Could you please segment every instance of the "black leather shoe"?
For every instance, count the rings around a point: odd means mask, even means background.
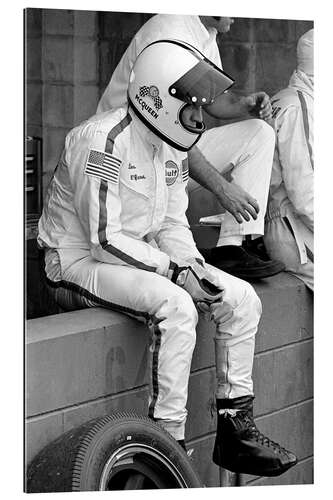
[[[267,437],[262,434],[257,428],[253,419],[253,396],[245,396],[240,398],[230,399],[217,399],[218,422],[217,431],[213,455],[213,459],[214,463],[232,472],[248,474],[260,476],[277,476],[285,472],[297,463],[297,459],[295,455]]]
[[[227,245],[229,246],[222,246],[210,249],[201,249],[199,250],[208,263],[228,273],[245,280],[250,279],[259,279],[272,276],[284,270],[285,266],[282,262],[275,260],[263,260],[256,255],[248,252],[239,246]]]

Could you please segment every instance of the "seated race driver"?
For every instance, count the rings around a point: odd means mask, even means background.
[[[188,179],[187,151],[198,141],[205,128],[202,118],[202,106],[210,106],[219,93],[231,85],[232,81],[223,72],[191,46],[175,40],[166,40],[153,43],[143,50],[137,59],[130,75],[128,94],[129,105],[94,116],[69,132],[66,138],[65,147],[49,187],[39,227],[38,243],[45,248],[45,266],[48,283],[60,305],[67,310],[98,305],[122,312],[147,323],[152,335],[152,379],[148,415],[157,421],[185,448],[184,442],[188,385],[192,355],[195,344],[198,309],[209,313],[216,326],[216,351],[218,424],[213,459],[216,464],[231,471],[266,476],[279,475],[297,463],[296,456],[258,431],[253,419],[253,394],[252,371],[256,331],[261,312],[261,303],[250,284],[205,263],[196,247],[185,216],[188,200],[186,190]]]

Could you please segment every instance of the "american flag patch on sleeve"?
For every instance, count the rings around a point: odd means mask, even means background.
[[[188,160],[187,158],[182,161],[182,181],[186,184],[189,178],[189,171],[188,164]]]
[[[87,160],[85,168],[85,172],[87,175],[95,177],[117,184],[119,179],[119,173],[121,164],[121,160],[114,156],[108,153],[91,149]]]

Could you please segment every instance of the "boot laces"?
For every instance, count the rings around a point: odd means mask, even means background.
[[[249,437],[253,439],[253,438],[262,445],[267,447],[271,447],[281,453],[287,452],[287,450],[278,443],[272,440],[259,431],[254,422],[252,417],[250,417],[247,411],[242,409],[232,409],[226,408],[228,409],[221,409],[217,412],[227,418],[228,415],[232,418],[236,417],[237,413],[241,412],[245,413],[243,422],[246,426],[246,431]]]
[[[254,422],[252,418],[247,415],[245,417],[245,421],[248,426],[247,428],[247,432],[249,436],[249,437],[253,438],[258,442],[264,446],[273,448],[273,449],[278,451],[280,453],[284,453],[288,451],[278,443],[272,440],[259,431]]]

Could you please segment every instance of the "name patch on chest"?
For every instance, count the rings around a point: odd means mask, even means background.
[[[178,165],[174,162],[170,160],[165,163],[165,172],[166,184],[169,186],[173,185],[176,181],[179,175],[179,169]]]
[[[145,175],[141,174],[142,175],[138,174],[131,174],[130,176],[130,180],[135,181],[146,179]]]

